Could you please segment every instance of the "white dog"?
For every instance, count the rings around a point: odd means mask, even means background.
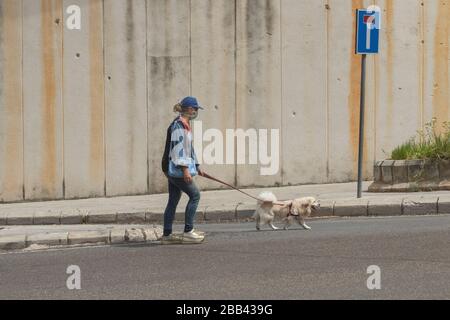
[[[262,200],[257,201],[256,209],[253,217],[256,221],[256,229],[260,230],[261,226],[267,224],[274,230],[279,229],[273,225],[273,220],[277,217],[282,218],[285,223],[284,229],[287,230],[295,219],[304,229],[308,230],[312,229],[305,223],[304,218],[310,216],[312,210],[320,210],[320,203],[313,197],[306,197],[285,201],[278,201],[275,195],[271,192],[262,192],[258,198]]]

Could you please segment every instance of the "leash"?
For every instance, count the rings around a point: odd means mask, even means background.
[[[222,184],[229,187],[250,197],[258,201],[260,201],[264,203],[271,203],[280,205],[284,206],[286,204],[276,201],[278,202],[266,201],[264,200],[254,196],[246,192],[245,192],[238,188],[234,186],[216,178],[211,176],[206,173],[202,171],[202,174],[199,175],[209,179]],[[291,211],[291,207],[290,210],[288,211]],[[292,206],[292,204],[289,205]]]
[[[217,182],[229,187],[246,195],[256,200],[264,202],[268,202],[254,196],[235,187],[234,186],[227,183],[211,176],[204,172],[201,173],[203,173],[201,176]]]

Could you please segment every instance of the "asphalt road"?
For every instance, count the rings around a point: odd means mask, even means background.
[[[15,252],[0,255],[0,299],[234,299],[428,299],[450,299],[450,215],[439,216],[333,219],[308,221],[313,230],[307,231],[297,228],[287,231],[255,231],[253,223],[201,225],[197,226],[208,233],[207,242],[200,245],[130,245],[53,250],[36,252]],[[69,290],[65,283],[69,276],[66,272],[68,265],[78,265],[81,271],[81,290]],[[367,268],[372,265],[379,266],[381,290],[368,290],[367,285]]]

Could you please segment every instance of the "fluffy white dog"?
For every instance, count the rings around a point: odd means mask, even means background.
[[[320,210],[320,203],[313,197],[306,197],[285,201],[278,201],[275,195],[271,192],[264,191],[257,197],[262,200],[257,201],[256,209],[253,217],[256,221],[256,229],[260,230],[261,226],[267,224],[274,230],[279,229],[272,224],[276,216],[277,217],[282,218],[285,224],[284,229],[287,230],[295,219],[304,229],[308,230],[312,229],[305,223],[304,219],[309,216],[313,210]]]

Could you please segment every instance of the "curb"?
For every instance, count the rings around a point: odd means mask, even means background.
[[[450,196],[445,196],[441,197],[435,196],[425,196],[418,198],[408,196],[401,199],[395,198],[390,198],[371,200],[370,198],[366,199],[344,200],[336,200],[333,206],[326,207],[327,211],[333,214],[329,215],[342,217],[351,216],[392,216],[415,215],[425,215],[448,214],[450,213]]]
[[[450,194],[435,196],[427,195],[419,197],[409,196],[404,196],[400,198],[391,197],[379,198],[321,200],[321,208],[319,212],[313,213],[312,217],[335,216],[339,217],[350,216],[388,216],[411,215],[442,214],[450,214]],[[48,211],[46,212],[40,211],[32,213],[8,213],[0,216],[0,226],[39,225],[68,225],[91,224],[115,224],[119,225],[140,224],[163,224],[163,209],[149,210],[138,210],[134,212],[125,210],[117,211],[108,210],[104,211],[71,210],[57,213]],[[247,203],[227,204],[229,205],[199,207],[196,216],[197,223],[229,222],[250,221],[256,205]],[[184,222],[184,211],[176,211],[175,222]]]
[[[8,225],[13,222],[17,225],[25,225],[31,222],[41,225],[56,224],[76,224],[75,222],[83,222],[78,224],[96,224],[114,223],[119,226],[109,230],[93,231],[59,232],[28,235],[16,235],[0,237],[0,252],[11,250],[32,249],[41,246],[47,247],[52,246],[69,246],[134,243],[145,243],[158,241],[162,235],[162,227],[154,224],[163,223],[163,214],[154,212],[108,212],[104,214],[78,211],[76,212],[62,213],[57,220],[54,216],[48,217],[48,212],[39,212],[32,216],[21,214],[6,217],[3,221]],[[450,214],[450,195],[438,196],[426,196],[419,197],[407,196],[402,198],[366,199],[350,199],[328,200],[321,201],[321,208],[319,212],[312,214],[311,218],[322,217],[390,216],[416,215]],[[240,203],[236,205],[225,205],[213,208],[209,207],[199,208],[197,218],[197,223],[237,222],[246,222],[251,221],[255,208],[254,204]],[[184,222],[184,213],[180,211],[176,215],[175,222]],[[128,227],[120,224],[142,224],[142,227]]]
[[[51,246],[53,247],[58,246],[58,247],[84,245],[102,245],[113,244],[136,243],[146,243],[158,241],[162,236],[162,226],[146,226],[142,228],[118,228],[110,230],[92,231],[61,232],[36,234],[30,235],[17,235],[0,237],[0,252],[4,251],[25,249],[30,248],[30,249],[39,248],[43,246],[47,249]]]

